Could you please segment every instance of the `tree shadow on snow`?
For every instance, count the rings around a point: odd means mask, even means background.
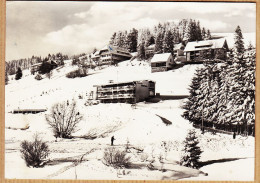
[[[234,161],[242,159],[247,159],[245,158],[223,158],[225,159],[211,160],[205,161],[203,162],[199,162],[199,166],[201,167],[216,163],[221,163],[225,162]]]

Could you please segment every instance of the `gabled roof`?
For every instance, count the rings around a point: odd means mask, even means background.
[[[156,44],[152,44],[146,48],[150,49],[154,49],[155,45]]]
[[[155,63],[156,61],[156,63],[161,62],[166,62],[169,58],[171,55],[171,53],[164,53],[160,54],[155,54],[151,60],[151,63]]]
[[[209,49],[213,49],[222,48],[224,45],[226,41],[224,38],[222,38],[220,39],[207,40],[201,41],[188,42],[184,50],[184,52],[195,51]]]
[[[182,49],[180,48],[185,46],[181,43],[177,44],[174,44],[174,50],[177,50]]]

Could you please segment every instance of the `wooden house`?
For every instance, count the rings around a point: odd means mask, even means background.
[[[188,42],[184,50],[184,52],[186,56],[186,61],[201,61],[217,58],[215,59],[225,60],[227,55],[228,48],[227,41],[223,38],[221,39],[217,39],[200,41]]]
[[[164,53],[160,54],[155,54],[151,60],[151,64],[152,72],[155,72],[166,71],[172,68],[172,67],[174,63],[173,57],[171,53]]]

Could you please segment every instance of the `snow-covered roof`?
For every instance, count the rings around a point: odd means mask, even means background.
[[[151,80],[136,80],[130,81],[132,80],[125,80],[127,81],[114,82],[105,84],[97,85],[93,85],[93,87],[100,87],[104,86],[117,85],[124,84],[133,83],[137,83],[145,81],[150,81],[155,83],[155,81]]]
[[[149,49],[153,49],[155,46],[155,44],[153,44],[147,47]]]
[[[161,62],[166,62],[169,58],[171,55],[171,53],[164,53],[160,54],[155,54],[151,60],[151,63],[155,63],[156,61],[156,63]]]
[[[201,41],[188,42],[188,44],[186,46],[184,50],[184,52],[195,51],[208,49],[212,49],[221,48],[223,47],[225,42],[226,42],[226,39],[222,38],[221,39],[217,39]]]
[[[31,67],[36,66],[38,66],[42,64],[41,62],[39,63],[38,63],[31,65]]]
[[[185,46],[181,43],[177,44],[174,44],[174,50],[177,50],[182,49],[180,48]]]
[[[100,51],[96,51],[95,53],[91,54],[91,58],[98,57],[100,57],[99,53],[100,55]]]
[[[133,52],[129,54],[133,55],[131,56],[137,56],[137,52]]]

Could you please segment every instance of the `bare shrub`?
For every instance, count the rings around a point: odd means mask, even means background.
[[[59,103],[52,106],[51,111],[49,115],[46,115],[46,119],[49,125],[52,127],[54,134],[55,137],[68,138],[70,138],[72,133],[76,131],[77,124],[81,121],[83,117],[79,112],[77,109],[76,102],[74,101],[73,100],[70,104],[67,100],[67,102]]]
[[[103,163],[108,166],[111,166],[117,168],[129,168],[131,165],[131,157],[127,156],[127,153],[125,151],[121,151],[112,147],[110,148],[106,148],[103,157]]]
[[[46,161],[47,156],[48,158],[49,153],[49,149],[47,143],[42,141],[36,133],[33,138],[35,139],[31,142],[30,142],[26,140],[22,141],[20,147],[21,145],[21,149],[20,151],[22,155],[22,157],[25,161],[27,166],[30,167],[30,166],[34,167],[38,167],[43,166]]]

